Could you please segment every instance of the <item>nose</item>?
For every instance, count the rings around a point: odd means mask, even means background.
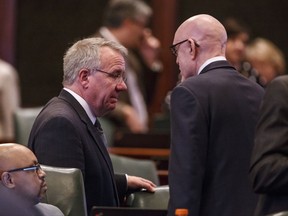
[[[179,65],[178,56],[176,56],[176,64]]]
[[[242,40],[237,40],[235,47],[239,50],[241,50],[241,51],[245,49],[246,45]]]
[[[128,89],[126,84],[123,79],[121,82],[116,85],[116,89],[119,91],[126,91]]]
[[[38,176],[41,178],[45,178],[46,176],[46,174],[44,170],[43,169],[39,169],[37,172]]]

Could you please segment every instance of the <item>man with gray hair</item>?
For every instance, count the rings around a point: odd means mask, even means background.
[[[90,212],[92,206],[119,206],[121,200],[125,195],[128,189],[137,189],[145,188],[149,191],[154,191],[155,186],[152,182],[145,179],[133,176],[119,175],[115,175],[110,157],[106,148],[106,142],[105,135],[97,118],[106,114],[115,109],[120,93],[127,90],[125,72],[125,59],[128,51],[121,45],[115,42],[100,38],[87,38],[77,42],[68,49],[64,57],[64,63],[63,88],[59,96],[50,100],[36,119],[30,134],[28,145],[33,151],[41,164],[53,166],[79,168],[83,174],[87,205],[87,211]]]

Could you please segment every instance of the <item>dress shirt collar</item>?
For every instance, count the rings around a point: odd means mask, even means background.
[[[218,61],[226,60],[227,59],[223,56],[216,56],[218,57],[214,57],[207,60],[203,63],[199,69],[197,74],[199,75],[204,68],[209,64],[213,62]]]
[[[99,30],[99,31],[101,35],[102,36],[106,39],[114,41],[119,43],[119,42],[115,36],[111,33],[107,27],[101,27]]]
[[[70,93],[80,104],[83,108],[91,121],[94,124],[96,121],[96,117],[92,112],[88,104],[83,98],[73,91],[69,89],[64,87],[63,89]]]

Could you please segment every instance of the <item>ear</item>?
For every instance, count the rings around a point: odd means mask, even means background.
[[[15,186],[14,180],[10,173],[8,172],[3,172],[1,176],[1,180],[4,186],[8,188],[14,188]]]
[[[188,40],[190,45],[190,49],[191,59],[194,60],[196,59],[198,53],[197,52],[197,48],[194,41],[191,39]]]
[[[89,82],[89,77],[91,73],[90,72],[88,69],[81,69],[78,75],[79,79],[79,81],[84,88],[86,88]]]

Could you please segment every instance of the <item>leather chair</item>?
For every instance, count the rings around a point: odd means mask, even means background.
[[[116,173],[124,173],[130,175],[142,177],[147,179],[150,180],[157,185],[161,184],[160,183],[158,175],[156,166],[154,162],[155,161],[144,159],[136,159],[118,155],[112,154],[110,154],[110,158],[111,158],[115,174]]]
[[[19,108],[15,111],[14,116],[14,122],[15,138],[15,142],[18,143],[25,145],[27,145],[31,129],[36,118],[40,112],[42,108],[43,107],[32,107],[30,108]]]
[[[156,192],[152,193],[144,191],[135,192],[131,194],[127,197],[126,205],[129,207],[145,209],[153,209],[166,210],[168,209],[169,195],[169,187],[168,185],[164,185],[156,188]]]
[[[46,181],[48,189],[46,193],[46,197],[41,201],[45,203],[51,204],[58,207],[62,211],[65,216],[87,216],[86,202],[84,184],[82,174],[80,170],[75,168],[63,168],[41,165],[42,169],[46,172]]]

